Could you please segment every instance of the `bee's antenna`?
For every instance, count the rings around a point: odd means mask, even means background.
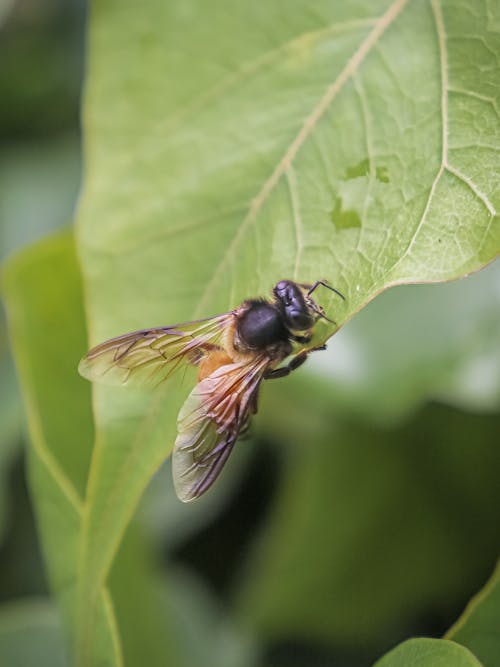
[[[345,296],[336,289],[334,287],[330,286],[326,280],[318,280],[310,287],[307,293],[309,295],[310,295],[315,291],[317,287],[321,285],[327,288],[335,293],[345,301]]]
[[[317,306],[314,302],[313,300],[311,304],[311,306],[313,310],[317,313],[320,318],[324,319],[333,324],[336,326],[338,324],[333,320],[331,319],[327,316],[322,308]]]
[[[336,326],[337,326],[337,323],[333,320],[328,317],[323,313],[319,313],[321,318],[325,319],[326,320]]]

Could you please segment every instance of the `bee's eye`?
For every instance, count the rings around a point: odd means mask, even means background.
[[[298,285],[290,281],[281,281],[274,287],[274,293],[284,308],[285,312],[285,316],[289,327],[295,330],[304,330],[310,327],[313,323],[303,296]]]
[[[295,289],[291,286],[287,285],[284,296],[285,306],[289,306],[297,302],[298,296]]]

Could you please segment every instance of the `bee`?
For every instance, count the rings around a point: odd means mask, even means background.
[[[311,342],[315,323],[322,318],[332,322],[311,296],[319,286],[326,287],[344,299],[343,295],[324,280],[320,280],[311,285],[282,280],[274,286],[271,299],[258,298],[245,300],[239,307],[226,313],[205,319],[171,326],[140,330],[111,339],[91,349],[79,364],[79,373],[88,380],[116,384],[148,385],[161,383],[186,362],[198,368],[197,383],[180,410],[177,422],[178,432],[172,455],[173,480],[177,495],[182,502],[194,500],[207,491],[218,477],[238,438],[247,428],[250,417],[257,412],[259,388],[263,379],[283,378],[302,365],[312,351],[325,349],[326,345],[307,347]],[[288,357],[292,357],[286,365],[281,365]]]

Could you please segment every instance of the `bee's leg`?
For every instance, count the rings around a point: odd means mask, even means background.
[[[245,438],[248,434],[250,429],[251,424],[250,419],[246,419],[240,430],[238,434],[238,438],[241,439]]]
[[[308,350],[304,350],[291,359],[291,361],[285,366],[267,371],[264,376],[265,379],[276,379],[284,377],[288,375],[293,371],[300,367],[306,360],[309,354],[314,351],[326,349],[326,344]]]
[[[293,334],[290,336],[293,341],[302,344],[306,344],[310,342],[312,338],[312,335],[310,334],[302,336],[294,335]]]
[[[256,388],[250,400],[250,413],[252,414],[256,414],[258,410],[258,399],[260,386],[260,382]]]

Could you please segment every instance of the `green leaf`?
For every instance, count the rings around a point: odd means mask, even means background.
[[[485,667],[493,667],[500,662],[500,637],[498,632],[500,613],[500,562],[491,578],[482,590],[471,601],[461,617],[447,634],[447,638],[466,646],[478,656]]]
[[[67,234],[29,249],[7,263],[4,275],[4,289],[13,349],[22,385],[32,444],[29,453],[29,468],[30,482],[37,505],[37,515],[52,588],[58,594],[68,619],[75,603],[79,541],[86,481],[93,438],[93,432],[89,389],[75,375],[75,362],[84,346],[84,322],[81,307],[81,289],[71,237]],[[100,599],[99,614],[105,618],[109,633],[115,622],[107,590]],[[108,655],[114,655],[109,641]]]
[[[185,664],[193,666],[214,667],[255,667],[258,663],[258,650],[251,635],[244,633],[236,624],[237,619],[224,608],[197,576],[174,566],[171,570],[173,588],[170,590],[169,601],[176,611],[178,631],[182,646],[185,647]]]
[[[210,3],[148,0],[147,4],[113,0],[93,6],[90,24],[88,77],[85,111],[87,177],[78,222],[78,244],[83,268],[91,344],[137,328],[178,322],[227,310],[249,295],[267,294],[277,279],[296,278],[305,281],[325,276],[348,297],[345,305],[323,293],[324,305],[340,326],[386,286],[401,282],[450,280],[487,264],[500,250],[498,168],[498,22],[491,2],[413,2],[380,0],[351,3],[316,0],[306,3],[223,1],[214,8]],[[123,534],[147,482],[169,452],[175,436],[176,416],[190,384],[181,387],[170,383],[154,397],[138,392],[96,388],[94,398],[97,438],[89,484],[89,504],[84,527],[79,616],[80,646],[92,646],[94,612]],[[318,339],[327,339],[334,327],[318,328]]]
[[[81,630],[76,624],[83,539],[86,513],[87,487],[94,436],[90,398],[90,386],[77,375],[76,365],[86,346],[81,282],[72,235],[65,233],[26,250],[7,263],[4,276],[4,288],[12,342],[26,406],[32,444],[29,453],[29,476],[50,582],[62,606],[65,622],[74,639]],[[87,647],[89,658],[87,663],[81,655],[81,664],[122,665],[124,658],[132,666],[147,663],[178,664],[168,626],[168,616],[161,612],[163,604],[155,592],[157,581],[151,575],[147,549],[132,524],[101,589],[94,608],[92,644]]]
[[[451,641],[421,638],[409,640],[400,645],[378,661],[373,667],[481,667],[481,663],[466,649]]]

